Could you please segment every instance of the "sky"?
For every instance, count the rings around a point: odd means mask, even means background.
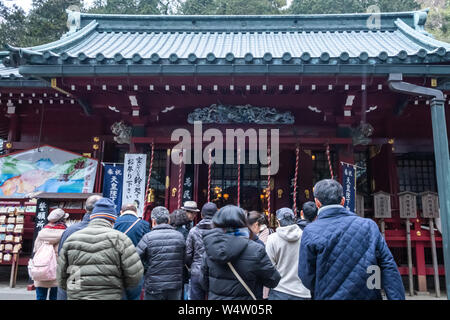
[[[31,7],[32,3],[32,0],[0,0],[2,2],[8,6],[13,6],[11,5],[16,4],[17,6],[22,7],[27,13]],[[84,0],[85,5],[89,6],[91,4],[95,1],[93,0]],[[290,4],[292,0],[287,0],[287,4],[289,5]]]
[[[26,12],[28,12],[32,5],[32,0],[1,0],[3,3],[9,6],[11,6],[14,4],[18,6],[23,8]],[[84,0],[84,1],[86,5],[90,5],[95,0]]]

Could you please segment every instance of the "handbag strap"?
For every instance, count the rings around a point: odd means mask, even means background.
[[[232,262],[228,262],[227,264],[235,276],[238,280],[244,287],[250,295],[251,296],[253,300],[257,300],[255,296],[251,290],[245,282],[240,276],[231,263]]]
[[[125,234],[126,234],[142,219],[138,218],[124,233]]]

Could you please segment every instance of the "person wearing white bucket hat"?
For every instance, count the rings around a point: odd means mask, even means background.
[[[192,226],[193,226],[193,221],[194,221],[196,217],[198,212],[200,212],[195,201],[186,201],[181,208],[182,209],[186,211],[186,214],[191,223],[188,228],[189,231]]]
[[[55,252],[56,258],[58,253],[58,246],[62,235],[67,228],[65,221],[70,215],[63,210],[59,208],[51,211],[47,218],[48,224],[39,232],[34,244],[33,254],[37,253],[44,244],[48,244],[52,245]],[[50,288],[49,300],[57,300],[57,283],[56,278],[54,280],[44,281],[34,281],[34,285],[36,288],[36,300],[46,300]]]

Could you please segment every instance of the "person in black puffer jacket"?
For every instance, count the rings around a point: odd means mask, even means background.
[[[249,231],[247,227],[245,215],[242,209],[232,205],[227,205],[219,210],[213,217],[213,223],[215,228],[206,232],[203,239],[205,247],[205,254],[203,258],[201,269],[201,282],[204,290],[208,292],[208,300],[251,300],[252,296],[250,294],[235,276],[230,268],[229,263],[235,268],[237,272],[256,297],[256,299],[262,299],[261,293],[259,289],[263,285],[270,288],[276,287],[280,280],[281,276],[271,262],[263,246],[249,239]]]
[[[180,300],[182,297],[183,275],[183,271],[185,251],[185,240],[182,234],[169,225],[169,211],[164,207],[159,206],[153,209],[151,215],[153,229],[142,238],[136,249],[143,262],[147,267],[144,284],[145,292],[145,300]]]
[[[203,255],[205,251],[203,240],[203,236],[206,231],[213,229],[212,218],[217,211],[217,207],[214,203],[208,202],[202,208],[201,212],[202,220],[194,227],[189,232],[186,244],[186,263],[191,269],[191,277],[190,300],[205,300],[206,296],[206,292],[202,289],[200,281],[201,275],[201,264]]]

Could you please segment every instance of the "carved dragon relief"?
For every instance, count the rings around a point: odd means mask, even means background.
[[[237,105],[237,106],[217,104],[212,104],[211,106],[203,108],[197,108],[191,113],[189,113],[187,121],[192,124],[196,121],[200,121],[204,123],[217,123],[221,124],[236,123],[270,124],[293,124],[295,120],[291,112],[278,112],[275,108],[263,107],[257,107],[249,105]]]

